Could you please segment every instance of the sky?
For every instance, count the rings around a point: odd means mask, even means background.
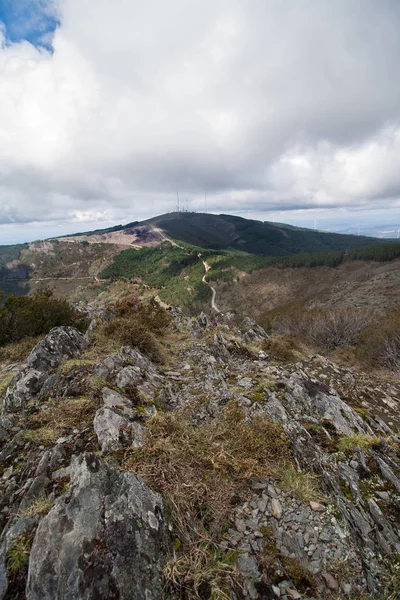
[[[14,243],[133,221],[175,210],[179,193],[180,208],[199,211],[208,211],[323,228],[400,223],[400,1],[394,0],[146,0],[0,0],[0,244]]]

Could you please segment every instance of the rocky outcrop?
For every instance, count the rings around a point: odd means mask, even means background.
[[[162,587],[162,568],[171,555],[162,499],[136,475],[114,467],[127,468],[126,457],[144,455],[143,450],[133,451],[144,443],[149,419],[159,411],[181,410],[193,427],[213,427],[228,403],[239,405],[247,420],[266,418],[281,424],[291,449],[285,458],[299,475],[310,473],[318,484],[304,500],[278,477],[257,478],[234,499],[225,534],[215,541],[219,556],[233,558],[232,550],[237,551],[236,570],[241,582],[235,591],[237,599],[315,600],[358,597],[369,593],[371,598],[389,597],[388,568],[400,554],[400,441],[396,435],[400,391],[395,384],[359,383],[355,374],[317,355],[294,363],[272,362],[261,348],[267,334],[254,321],[231,314],[191,319],[174,311],[179,341],[163,371],[137,350],[127,346],[94,364],[68,364],[68,369],[58,368],[64,361],[78,356],[87,341],[73,328],[56,328],[32,351],[27,364],[11,382],[5,397],[5,412],[0,419],[0,597],[21,597],[21,584],[28,599],[101,600],[107,598],[155,600],[169,597]],[[33,541],[26,584],[26,572],[11,578],[7,570],[10,549],[21,536]],[[68,415],[58,428],[56,408],[79,407],[72,421]],[[177,560],[181,557],[175,531],[174,538]],[[341,440],[353,440],[346,450],[341,447]],[[371,409],[373,398],[378,398],[376,410]],[[168,437],[160,439],[160,453]],[[368,411],[359,406],[368,399]],[[207,503],[197,508],[207,513]],[[49,505],[41,512],[43,498]],[[207,599],[207,587],[199,591]],[[214,452],[222,452],[217,442]]]
[[[40,524],[35,536],[30,557],[26,596],[27,600],[98,600],[116,598],[123,600],[158,600],[162,598],[162,571],[167,551],[167,538],[163,504],[161,497],[148,488],[136,474],[118,472],[108,467],[94,454],[84,454],[72,460],[70,487]]]
[[[79,356],[82,349],[86,347],[87,343],[83,335],[79,331],[72,327],[58,327],[51,330],[47,336],[32,350],[27,360],[27,366],[12,379],[4,397],[3,408],[3,413],[12,413],[21,410],[31,400],[35,398],[42,387],[48,375],[49,371],[57,367],[67,360]]]

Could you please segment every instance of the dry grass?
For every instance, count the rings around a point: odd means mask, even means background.
[[[16,373],[15,371],[11,371],[4,374],[0,376],[0,398],[2,398],[6,391],[11,380],[14,376]]]
[[[304,502],[313,501],[322,501],[326,500],[325,496],[321,492],[318,476],[304,472],[298,472],[293,465],[289,465],[283,470],[279,484],[281,488],[292,493],[294,497]]]
[[[50,511],[54,504],[54,500],[50,498],[45,496],[41,496],[33,501],[31,505],[26,509],[21,512],[21,516],[27,517],[31,517],[39,515],[42,516],[46,514]]]
[[[218,553],[218,544],[229,521],[232,509],[255,476],[279,476],[283,461],[289,461],[289,446],[281,426],[262,418],[246,422],[243,411],[232,401],[225,408],[217,422],[198,427],[193,425],[182,412],[155,415],[149,422],[147,436],[141,449],[127,451],[124,462],[124,468],[138,473],[154,488],[164,495],[181,549],[167,566],[165,573],[170,588],[182,598],[201,598],[199,590],[204,584],[219,590],[213,597],[224,598],[223,593],[228,594],[232,586],[221,583],[221,579],[233,577],[233,571],[226,568],[225,558]]]
[[[57,430],[47,427],[41,427],[37,429],[27,429],[23,431],[23,437],[26,441],[30,441],[36,443],[40,445],[50,445],[54,444],[57,440],[59,436],[59,432]]]
[[[82,358],[80,359],[72,359],[67,361],[58,367],[58,371],[66,375],[72,370],[81,368],[86,367],[91,367],[96,364],[97,361],[93,359]]]
[[[74,398],[53,403],[50,407],[44,409],[30,417],[29,422],[29,429],[25,429],[23,432],[24,439],[40,444],[46,445],[55,443],[62,434],[69,433],[74,429],[82,430],[92,425],[95,412],[98,407],[94,400],[85,398]]]
[[[356,447],[364,448],[368,448],[372,446],[377,445],[381,442],[381,438],[365,434],[358,433],[353,435],[347,436],[341,436],[338,441],[338,450],[345,453],[349,453],[353,451]]]
[[[270,358],[280,361],[291,361],[296,360],[295,350],[299,350],[298,342],[292,337],[283,335],[275,335],[262,341],[262,349],[267,352]]]
[[[164,570],[164,576],[170,587],[176,591],[172,598],[190,598],[214,600],[231,600],[232,596],[231,591],[240,587],[239,580],[239,573],[235,563],[237,555],[234,551],[225,553],[218,551],[212,543],[196,544],[191,552],[179,555],[175,553],[173,557],[167,564]]]
[[[27,358],[31,351],[44,336],[39,336],[37,337],[29,337],[22,340],[18,342],[12,343],[0,348],[0,364],[2,363],[6,364],[17,363],[24,361]]]
[[[55,403],[50,407],[42,410],[31,418],[31,422],[34,426],[36,424],[42,427],[47,427],[52,428],[61,432],[75,428],[82,429],[91,425],[96,409],[98,408],[96,403],[91,399],[82,397],[65,400]]]

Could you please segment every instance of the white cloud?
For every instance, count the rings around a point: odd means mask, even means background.
[[[203,189],[217,211],[280,210],[306,206],[365,208],[398,206],[400,176],[397,167],[400,157],[400,80],[397,75],[397,59],[400,49],[400,4],[390,1],[325,0],[283,3],[278,0],[172,0],[165,2],[158,0],[60,0],[59,7],[52,1],[51,10],[57,9],[61,24],[53,38],[53,54],[26,42],[10,45],[0,42],[0,222],[129,220],[172,209],[176,190],[191,198],[191,207],[204,208]]]

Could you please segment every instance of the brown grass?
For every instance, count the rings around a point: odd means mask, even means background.
[[[289,446],[281,426],[263,418],[247,421],[237,403],[231,402],[225,408],[217,422],[198,427],[193,425],[182,412],[159,414],[150,420],[146,439],[142,448],[127,451],[124,462],[124,468],[138,473],[154,488],[163,494],[172,520],[180,549],[166,568],[167,584],[182,598],[201,598],[199,589],[206,584],[211,588],[219,589],[220,598],[232,588],[221,583],[221,570],[228,578],[233,577],[232,565],[227,576],[226,556],[218,554],[218,544],[229,521],[233,507],[238,503],[244,491],[249,489],[250,480],[255,476],[278,476],[284,462],[289,460]]]
[[[276,335],[262,341],[262,349],[267,352],[270,358],[280,361],[292,361],[296,359],[295,351],[299,349],[298,343],[292,336]]]
[[[85,398],[73,398],[75,399],[65,400],[55,403],[51,407],[42,410],[31,418],[31,422],[33,425],[37,424],[43,427],[47,426],[62,431],[76,428],[81,429],[91,425],[94,414],[97,408],[96,404],[93,400]]]
[[[16,373],[15,371],[11,371],[3,374],[4,375],[0,375],[0,399],[2,398],[6,391],[12,378],[13,378]]]
[[[0,364],[2,363],[6,364],[22,362],[27,358],[31,351],[36,345],[44,336],[39,336],[37,337],[29,337],[17,342],[9,344],[6,346],[0,347]]]
[[[44,409],[30,417],[28,424],[20,423],[26,426],[23,435],[25,439],[40,444],[53,444],[63,434],[75,429],[81,430],[91,426],[95,412],[98,407],[94,400],[85,398],[75,398],[52,403],[51,407]]]

